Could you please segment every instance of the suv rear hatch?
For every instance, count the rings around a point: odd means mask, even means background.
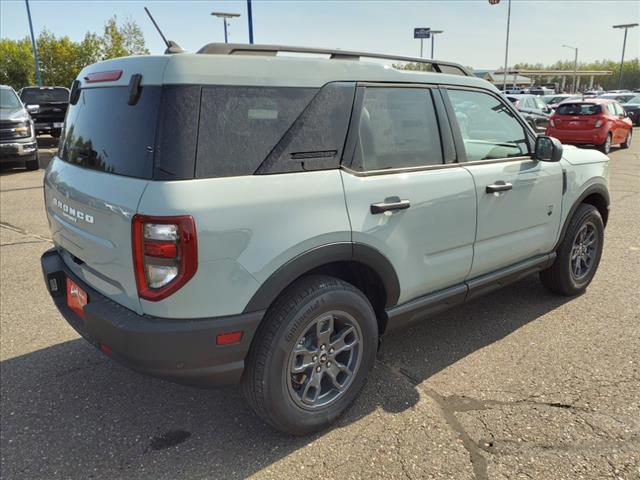
[[[602,124],[603,115],[601,105],[593,103],[562,103],[557,108],[552,118],[552,126],[558,129],[565,130],[585,130],[597,128]]]
[[[81,87],[77,101],[70,105],[58,152],[46,172],[44,187],[46,208],[54,243],[61,253],[67,267],[80,278],[109,298],[141,314],[132,259],[132,220],[148,181],[152,176],[156,131],[161,94],[161,86],[143,86],[136,103],[130,106],[130,86],[112,83],[94,88]]]

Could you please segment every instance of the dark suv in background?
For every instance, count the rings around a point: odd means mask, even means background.
[[[62,87],[25,87],[19,91],[19,95],[31,116],[35,124],[36,134],[48,133],[55,138],[59,138],[63,125],[69,102],[69,89]]]
[[[28,170],[38,170],[38,152],[33,123],[27,111],[11,86],[0,85],[0,163],[10,163],[23,162]]]

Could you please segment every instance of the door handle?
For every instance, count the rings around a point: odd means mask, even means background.
[[[506,191],[511,190],[513,187],[511,183],[507,183],[500,181],[499,181],[494,184],[486,186],[486,193],[492,193]]]
[[[370,205],[370,210],[372,214],[378,214],[383,213],[387,211],[400,210],[404,210],[410,208],[410,200],[398,200],[400,201],[389,202],[385,202],[375,203]]]

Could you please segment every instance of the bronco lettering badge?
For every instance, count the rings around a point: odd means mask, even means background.
[[[79,220],[90,224],[94,224],[94,217],[91,215],[71,207],[57,199],[58,198],[53,197],[52,199],[53,205],[62,211],[62,215],[75,223]]]

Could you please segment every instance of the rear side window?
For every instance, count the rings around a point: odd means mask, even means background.
[[[24,88],[21,93],[21,99],[24,104],[55,103],[64,103],[69,101],[69,91],[65,88]]]
[[[443,157],[439,129],[432,97],[430,89],[423,88],[383,87],[366,87],[359,120],[358,141],[354,155],[353,168],[360,170],[378,170],[443,164]]]
[[[94,88],[82,89],[77,103],[69,108],[59,149],[59,155],[62,160],[87,168],[125,176],[140,178],[151,178],[153,170],[153,158],[156,128],[162,87],[144,86],[136,105],[128,105],[129,86],[122,87]]]
[[[558,106],[556,113],[560,115],[593,115],[597,114],[602,113],[602,109],[600,105],[596,104],[584,103],[563,103]]]
[[[525,130],[512,111],[495,96],[477,91],[470,91],[451,89],[448,93],[458,122],[468,161],[497,159],[529,155],[529,143]]]
[[[202,89],[201,105],[196,166],[196,178],[211,177],[223,177],[253,174],[318,91],[313,88],[278,87],[243,87],[207,86]]]

